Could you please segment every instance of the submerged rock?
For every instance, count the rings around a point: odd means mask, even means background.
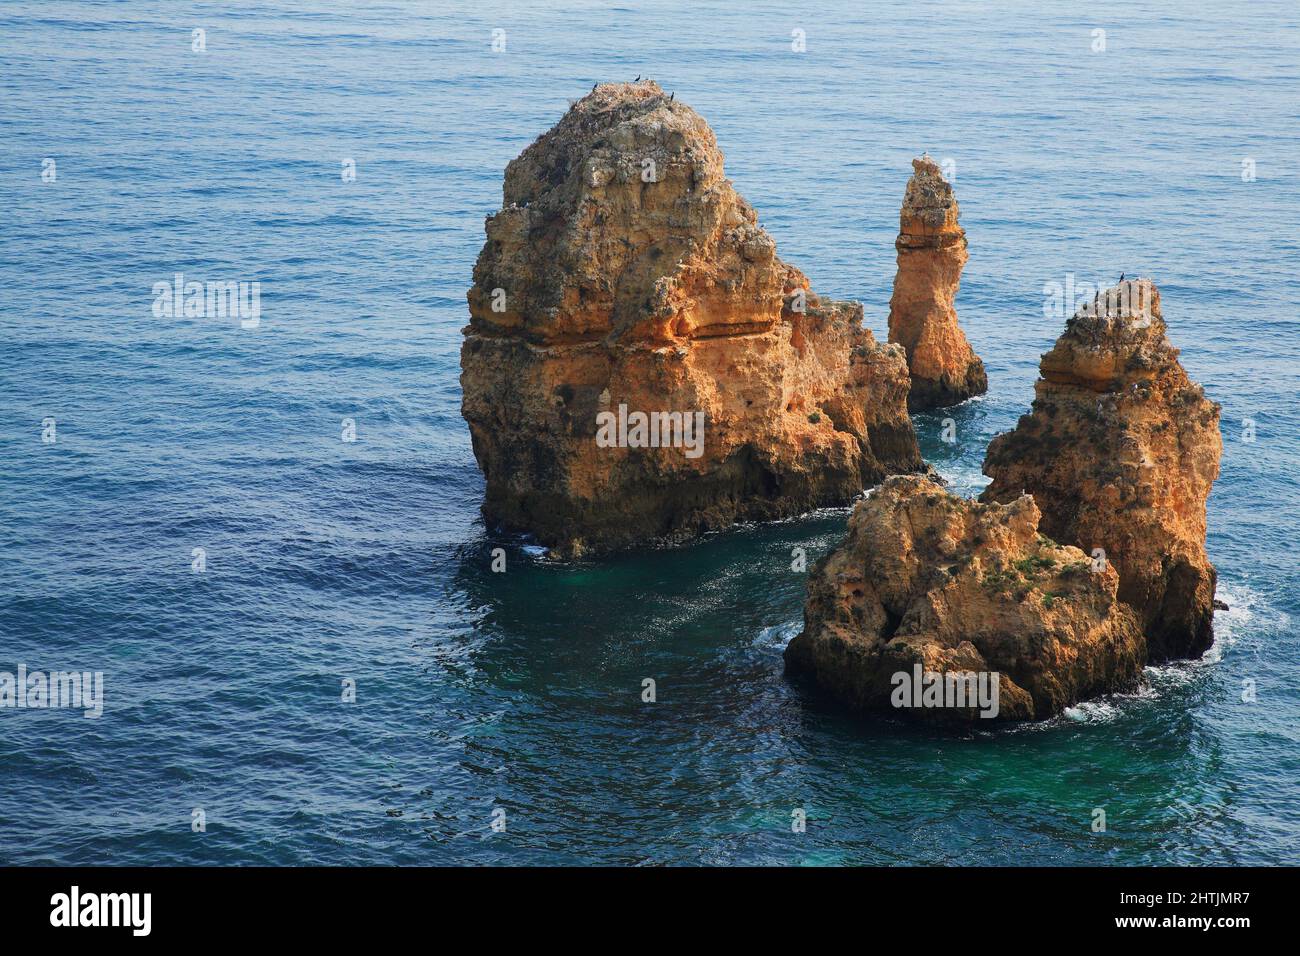
[[[858,710],[881,710],[926,721],[1042,720],[1085,698],[1136,688],[1144,661],[1144,643],[1137,617],[1115,597],[1119,579],[1111,567],[1097,571],[1079,548],[1056,544],[1039,533],[1039,510],[1027,495],[1006,504],[986,504],[957,497],[923,476],[898,476],[887,480],[854,508],[845,541],[811,570],[804,629],[784,651],[789,672],[807,675],[838,701]],[[983,676],[997,692],[992,707],[987,693],[973,706],[955,706],[950,698],[935,706],[915,691],[926,685],[960,685],[957,675]],[[930,673],[944,674],[945,682],[926,681]]]
[[[968,258],[966,235],[959,223],[959,208],[950,184],[943,178],[939,166],[926,156],[913,160],[914,173],[908,183],[900,215],[900,232],[896,242],[898,268],[890,305],[889,341],[901,344],[906,351],[911,379],[909,408],[919,410],[953,405],[987,391],[987,375],[958,324],[954,303],[962,270]]]
[[[774,518],[847,501],[887,474],[917,470],[923,466],[906,407],[908,376],[902,348],[877,343],[862,325],[862,306],[819,298],[800,271],[782,262],[752,208],[731,188],[713,132],[698,114],[650,82],[600,85],[506,167],[503,209],[486,220],[487,239],[476,265],[462,352],[463,411],[487,486],[483,512],[491,523],[534,534],[540,542],[565,553],[684,538],[744,519]]]
[[[1207,399],[1201,387],[1190,381],[1166,335],[1157,288],[1147,280],[1130,280],[1102,294],[1077,312],[1051,350],[1043,355],[1031,413],[1021,417],[1014,431],[997,436],[989,446],[983,471],[993,479],[981,499],[1008,502],[1028,492],[1043,512],[1043,531],[1058,540],[1074,544],[1092,554],[1099,548],[1119,572],[1119,598],[1135,609],[1144,626],[1151,660],[1198,657],[1211,645],[1216,573],[1206,554],[1206,501],[1218,472],[1222,448],[1218,404]]]

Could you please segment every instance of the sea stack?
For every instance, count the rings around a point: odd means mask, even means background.
[[[896,241],[897,269],[888,322],[889,342],[901,344],[906,352],[911,379],[909,409],[922,410],[953,405],[987,391],[987,377],[981,360],[976,356],[958,323],[954,304],[962,270],[968,258],[966,235],[959,223],[959,207],[951,187],[934,161],[927,156],[912,161],[914,172],[907,186],[900,216],[900,232]]]
[[[600,85],[506,167],[503,208],[486,219],[487,239],[475,267],[461,357],[462,409],[486,483],[484,515],[492,525],[530,534],[560,555],[653,542],[671,542],[747,519],[771,519],[850,500],[887,475],[924,467],[905,405],[909,385],[903,349],[878,343],[862,325],[862,305],[819,298],[801,272],[781,261],[755,213],[724,176],[722,155],[707,122],[652,81]]]
[[[983,470],[992,480],[981,500],[1007,502],[1029,492],[1043,513],[1043,532],[1112,563],[1119,574],[1119,597],[1136,611],[1146,632],[1150,659],[1198,658],[1211,644],[1216,572],[1206,553],[1206,501],[1219,470],[1222,442],[1219,430],[1220,407],[1189,379],[1167,337],[1157,288],[1148,280],[1129,280],[1086,303],[1070,320],[1054,347],[1042,356],[1032,409],[1011,432],[996,437],[989,446]]]
[[[925,476],[891,476],[855,507],[845,541],[811,570],[803,630],[784,651],[788,672],[805,675],[839,703],[856,710],[889,712],[904,719],[941,723],[1045,719],[1088,697],[1134,689],[1139,682],[1146,648],[1136,615],[1115,597],[1119,580],[1113,568],[1096,569],[1081,549],[1057,544],[1039,533],[1040,512],[1031,496],[1019,496],[1007,504],[987,504],[955,496]],[[964,700],[950,693],[971,681]]]

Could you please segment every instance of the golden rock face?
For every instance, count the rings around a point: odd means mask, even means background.
[[[909,181],[900,215],[900,232],[896,242],[898,268],[890,304],[889,341],[905,347],[911,379],[909,407],[918,410],[952,405],[987,391],[987,375],[958,324],[954,304],[962,269],[968,260],[967,241],[959,222],[960,210],[950,185],[943,178],[939,166],[926,156],[913,161],[914,174]]]
[[[1200,386],[1190,381],[1166,335],[1158,291],[1151,282],[1129,280],[1076,313],[1052,349],[1042,357],[1032,412],[1022,417],[1015,429],[992,440],[983,469],[993,480],[981,497],[987,501],[1007,501],[1028,492],[1042,509],[1044,533],[1089,552],[1100,548],[1119,573],[1119,597],[1136,611],[1144,627],[1152,660],[1199,657],[1211,644],[1216,572],[1206,553],[1206,504],[1222,455],[1218,405],[1206,398]]]
[[[923,467],[906,406],[909,382],[902,348],[879,344],[862,324],[861,305],[818,298],[801,272],[781,261],[755,213],[724,176],[722,155],[705,120],[650,81],[599,86],[506,167],[503,209],[486,220],[487,237],[467,296],[471,318],[462,347],[462,409],[487,486],[484,513],[493,524],[534,534],[542,543],[566,553],[685,538],[741,520],[775,518],[847,500],[887,475]],[[598,421],[636,413],[704,414],[702,447],[690,457],[679,447],[627,443],[597,443]]]
[[[1116,598],[1119,579],[1113,568],[1096,569],[1081,549],[1055,543],[1039,533],[1040,512],[1027,494],[1004,504],[987,504],[957,497],[925,477],[899,476],[888,479],[855,508],[845,541],[811,571],[803,632],[788,645],[785,656],[789,671],[808,676],[839,702],[857,710],[887,711],[899,717],[940,723],[1046,719],[1087,697],[1136,687],[1145,659],[1145,644],[1136,615]],[[896,678],[918,668],[921,673],[997,675],[998,695],[996,714],[974,708],[899,706]]]

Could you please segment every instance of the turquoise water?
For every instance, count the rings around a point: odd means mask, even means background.
[[[309,4],[9,3],[0,8],[0,283],[5,295],[0,399],[0,668],[103,670],[104,716],[93,721],[72,710],[0,710],[0,863],[748,863],[1173,864],[1294,862],[1300,829],[1297,440],[1300,15],[1291,3],[1114,5],[945,3],[835,4],[813,17],[773,4],[521,4],[496,12],[468,3]],[[984,445],[1029,406],[1037,361],[1063,325],[1043,312],[1044,284],[1153,276],[1186,368],[1223,407],[1225,453],[1209,511],[1209,550],[1221,573],[1218,642],[1204,661],[1151,670],[1144,693],[1086,704],[1045,725],[956,737],[839,715],[782,676],[781,649],[799,627],[804,576],[789,569],[793,547],[819,557],[842,533],[846,509],[715,535],[689,547],[554,564],[482,527],[482,484],[459,413],[458,350],[471,271],[508,162],[593,82],[655,77],[713,124],[735,183],[790,260],[824,293],[864,301],[868,325],[883,338],[899,205],[914,154],[952,158],[971,252],[957,307],[991,378],[989,395],[953,411],[959,442],[940,442],[940,415],[916,418],[924,454],[965,494],[978,492]],[[180,271],[196,279],[261,281],[261,326],[249,331],[232,318],[155,318],[152,287]],[[507,573],[488,570],[495,546],[507,548]],[[807,811],[807,833],[791,833],[792,809]],[[1107,832],[1092,833],[1093,808],[1106,809]],[[44,418],[56,419],[57,442],[41,442]],[[807,52],[790,51],[794,28],[806,31]],[[1257,681],[1257,703],[1241,702],[1245,679]],[[645,678],[656,680],[657,702],[641,702]],[[191,50],[193,28],[205,29],[206,53]]]

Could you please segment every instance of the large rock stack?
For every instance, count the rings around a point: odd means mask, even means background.
[[[506,168],[503,209],[486,220],[487,241],[476,264],[461,359],[464,414],[487,485],[484,513],[493,524],[530,533],[562,554],[679,539],[745,519],[774,518],[849,500],[887,475],[923,467],[906,406],[909,381],[902,348],[878,344],[861,324],[861,305],[820,299],[800,271],[782,262],[752,209],[724,177],[722,155],[705,120],[651,82],[599,85]]]
[[[1218,426],[1220,410],[1187,375],[1167,337],[1157,288],[1147,280],[1128,280],[1079,309],[1051,350],[1042,356],[1032,409],[1012,431],[993,439],[983,469],[993,480],[982,496],[985,501],[1009,501],[1030,492],[1042,512],[1044,533],[1103,557],[1119,571],[1119,598],[1134,608],[1142,621],[1152,660],[1199,657],[1211,644],[1216,573],[1206,554],[1206,502],[1219,470],[1222,442]]]

